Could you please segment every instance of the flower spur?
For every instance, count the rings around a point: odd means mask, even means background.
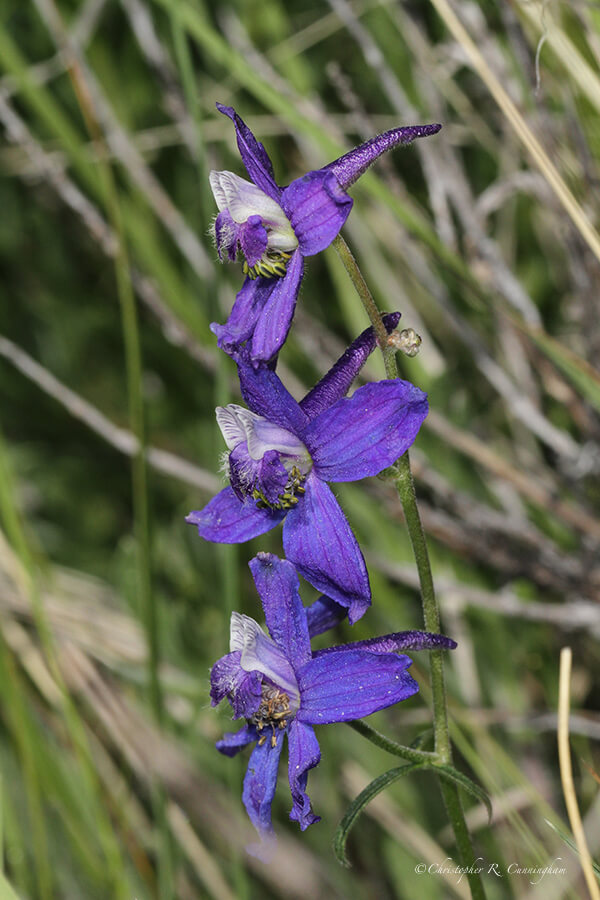
[[[324,250],[338,234],[351,210],[353,201],[346,191],[383,152],[421,137],[435,134],[442,126],[437,124],[395,128],[373,138],[321,169],[309,172],[282,189],[275,181],[272,164],[264,148],[232,107],[217,104],[218,110],[234,122],[239,151],[251,182],[229,171],[212,171],[208,177],[219,211],[215,224],[215,237],[219,258],[234,261],[239,249],[244,257],[245,282],[237,297],[226,325],[212,324],[211,329],[217,336],[219,346],[230,355],[248,341],[252,363],[269,361],[278,353],[288,334],[303,274],[303,259]]]

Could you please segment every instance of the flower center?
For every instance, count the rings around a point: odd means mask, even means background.
[[[246,261],[243,262],[243,273],[253,280],[260,276],[265,278],[278,277],[285,277],[287,265],[292,253],[269,248],[258,262],[254,266],[250,267]]]
[[[305,490],[303,483],[307,477],[295,464],[290,471],[288,480],[284,490],[275,501],[269,501],[263,492],[258,488],[253,489],[252,496],[257,502],[258,509],[291,509],[298,503],[301,496],[305,494]]]
[[[271,746],[276,747],[276,731],[285,729],[288,724],[288,719],[293,715],[293,711],[290,707],[290,697],[275,686],[263,683],[260,707],[247,721],[254,725],[259,732],[268,727],[272,728],[271,741]],[[267,735],[261,735],[258,741],[258,745],[263,745],[267,739]]]

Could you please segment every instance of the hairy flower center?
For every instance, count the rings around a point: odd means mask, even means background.
[[[276,746],[276,729],[284,730],[288,724],[288,718],[293,715],[293,711],[290,707],[290,699],[288,695],[274,686],[263,683],[260,705],[257,711],[248,719],[249,723],[255,725],[259,732],[268,727],[272,728],[271,741],[272,748]],[[257,744],[261,745],[266,742],[267,736],[262,734]]]
[[[279,495],[276,501],[269,502],[262,491],[255,487],[251,495],[257,502],[258,509],[291,509],[298,503],[301,496],[305,494],[305,490],[303,483],[306,479],[306,477],[297,466],[293,466],[290,471],[288,480],[283,493]]]
[[[260,276],[268,278],[275,277],[285,277],[287,265],[292,254],[289,252],[282,251],[269,248],[258,262],[251,268],[245,260],[243,264],[243,273],[253,280]]]

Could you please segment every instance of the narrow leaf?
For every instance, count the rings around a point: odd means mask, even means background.
[[[389,770],[370,782],[356,798],[348,808],[335,833],[333,843],[334,852],[339,862],[346,867],[350,866],[345,850],[349,833],[359,815],[367,804],[379,793],[399,778],[412,772],[427,767],[422,763],[409,763],[409,764]]]
[[[543,819],[546,823],[561,839],[565,843],[579,856],[579,850],[574,842],[563,830],[547,819]],[[592,867],[597,878],[600,882],[600,865],[592,859]]]
[[[492,814],[492,806],[491,801],[487,793],[477,784],[465,775],[450,765],[438,765],[434,767],[438,774],[448,780],[453,782],[484,804],[488,813],[488,824],[491,824]]]

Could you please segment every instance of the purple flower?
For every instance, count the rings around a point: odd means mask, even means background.
[[[233,612],[231,619],[230,653],[218,660],[211,671],[211,699],[213,707],[227,696],[236,718],[245,718],[248,722],[239,732],[226,734],[216,745],[220,752],[231,757],[250,743],[256,743],[250,758],[243,788],[243,801],[249,816],[264,843],[248,848],[250,852],[264,857],[274,839],[271,821],[271,810],[284,734],[288,737],[288,774],[293,803],[290,818],[298,822],[302,830],[319,821],[306,794],[307,773],[320,762],[320,748],[312,726],[358,719],[406,699],[418,691],[418,685],[407,672],[412,660],[396,651],[408,649],[453,649],[457,644],[445,636],[416,631],[402,632],[311,652],[310,639],[317,632],[310,609],[304,609],[299,595],[297,575],[292,564],[271,554],[260,553],[249,564],[261,599],[269,635],[252,618]],[[327,597],[316,603],[327,606]]]
[[[215,224],[215,236],[219,258],[234,261],[239,249],[245,258],[244,271],[247,277],[225,325],[212,324],[211,329],[217,336],[219,346],[229,354],[246,341],[250,342],[250,356],[253,362],[268,361],[276,355],[285,340],[291,323],[303,273],[303,259],[324,250],[338,234],[351,210],[353,201],[346,191],[381,154],[401,144],[408,144],[417,138],[434,134],[441,128],[439,124],[396,128],[375,137],[321,169],[309,172],[283,189],[275,183],[271,162],[265,150],[233,108],[217,104],[218,110],[233,121],[241,156],[251,182],[229,171],[210,172],[210,183],[219,211]]]
[[[284,520],[283,543],[286,556],[312,585],[347,609],[351,624],[363,615],[370,603],[371,592],[365,563],[354,535],[327,482],[350,482],[378,474],[402,455],[412,444],[428,411],[426,394],[408,382],[399,379],[367,384],[355,391],[351,398],[344,398],[354,378],[376,343],[372,327],[368,329],[355,341],[321,381],[299,403],[294,400],[273,370],[265,366],[255,369],[251,362],[238,354],[238,369],[242,393],[249,409],[234,405],[217,408],[217,419],[229,450],[226,464],[231,483],[199,511],[191,512],[186,521],[197,526],[200,536],[212,542],[241,543],[266,532]],[[398,313],[383,317],[389,331],[398,323]]]

